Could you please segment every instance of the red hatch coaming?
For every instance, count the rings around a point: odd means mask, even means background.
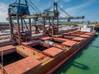
[[[10,45],[6,46],[0,47],[0,51],[4,50],[4,51],[7,50],[11,49],[15,49],[16,48],[12,45]],[[2,49],[3,50],[1,50],[1,49]]]
[[[84,34],[79,36],[82,36],[80,37],[88,38],[91,36]]]
[[[32,69],[32,70],[37,67],[41,64],[41,62],[37,60],[32,58],[33,57],[28,57],[15,63],[13,63],[4,67],[7,73],[8,74],[22,74]]]
[[[86,32],[88,33],[84,33],[87,35],[94,35],[94,33]]]
[[[76,37],[72,39],[76,41],[81,41],[85,39],[86,38]]]
[[[2,52],[2,50],[4,55],[10,53],[17,51],[16,50],[15,46],[11,45],[6,46],[0,47],[0,55]]]
[[[52,57],[54,57],[63,52],[64,51],[60,49],[55,47],[54,47],[47,49],[43,51],[44,53]]]
[[[55,40],[63,41],[63,42],[69,39],[59,38],[52,38]]]
[[[62,43],[64,45],[72,47],[73,46],[78,43],[76,41],[68,40],[67,41]]]

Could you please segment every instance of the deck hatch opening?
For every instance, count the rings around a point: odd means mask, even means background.
[[[47,49],[48,48],[42,45],[39,44],[31,47],[34,48],[38,50],[42,51]]]
[[[16,62],[24,58],[24,57],[17,53],[18,52],[14,52],[9,54],[3,55],[3,66],[5,66],[12,63]],[[0,64],[2,64],[1,55],[0,57]]]

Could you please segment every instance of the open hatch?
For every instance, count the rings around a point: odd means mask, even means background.
[[[9,54],[3,55],[3,56],[0,56],[0,64],[2,64],[3,66],[6,66],[6,65],[13,63],[22,59],[25,58],[16,52],[14,52]],[[3,59],[2,59],[3,58]],[[3,60],[3,61],[2,60]],[[3,63],[2,63],[3,62]]]

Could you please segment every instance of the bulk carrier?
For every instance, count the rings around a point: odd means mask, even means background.
[[[53,10],[48,9],[41,13],[30,14],[27,0],[24,0],[26,2],[21,3],[22,0],[17,0],[16,2],[9,5],[8,13],[9,17],[7,19],[9,20],[10,26],[10,32],[11,30],[10,37],[9,36],[9,34],[0,35],[2,40],[0,43],[0,58],[1,56],[0,65],[0,74],[53,74],[53,72],[59,68],[59,67],[70,59],[84,47],[95,37],[95,32],[93,32],[81,31],[79,27],[70,27],[68,28],[59,24],[59,20],[66,19],[69,21],[72,19],[82,19],[85,17],[69,17],[67,18],[59,17],[60,11],[59,13],[58,3],[56,2],[53,3]],[[6,36],[7,36],[9,37],[4,38]],[[31,1],[30,3],[32,3]],[[64,27],[64,31],[63,29]],[[42,23],[39,23],[40,22]],[[36,25],[33,25],[34,24]]]

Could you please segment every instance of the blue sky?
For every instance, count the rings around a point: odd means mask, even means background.
[[[58,0],[59,2],[60,7],[64,9],[66,11],[73,16],[84,16],[87,18],[84,20],[98,21],[99,21],[99,0]],[[5,21],[6,21],[7,13],[8,5],[16,0],[0,0],[0,22]],[[39,8],[41,11],[47,8],[52,4],[50,3],[54,0],[30,0],[35,3],[36,3],[36,4]]]

